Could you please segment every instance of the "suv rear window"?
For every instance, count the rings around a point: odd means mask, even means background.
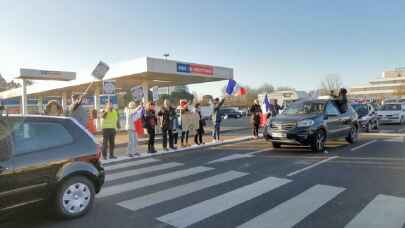
[[[62,124],[58,123],[48,122],[24,122],[15,129],[15,150],[16,154],[21,154],[44,150],[51,148],[69,144],[73,142],[73,138],[68,131],[64,128]]]

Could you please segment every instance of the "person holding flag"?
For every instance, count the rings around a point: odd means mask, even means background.
[[[143,112],[143,107],[141,103],[137,108],[135,102],[131,101],[128,105],[129,106],[125,109],[126,121],[126,128],[128,132],[128,155],[129,157],[133,157],[136,155],[140,155],[136,150],[137,144],[136,125],[136,121],[137,121],[142,118]]]

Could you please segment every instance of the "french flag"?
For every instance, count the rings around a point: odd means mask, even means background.
[[[247,92],[246,88],[240,87],[238,84],[235,80],[232,79],[228,81],[228,84],[226,88],[226,92],[228,95],[232,95],[241,96],[246,94]]]

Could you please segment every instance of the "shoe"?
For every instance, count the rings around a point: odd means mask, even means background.
[[[170,147],[170,149],[175,150],[177,150],[177,147]]]
[[[117,159],[117,157],[113,155],[112,155],[108,158],[113,159]]]

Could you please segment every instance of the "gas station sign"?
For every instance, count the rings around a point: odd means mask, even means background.
[[[205,75],[213,75],[214,71],[213,73],[214,69],[213,66],[197,64],[191,64],[181,63],[177,63],[177,72],[184,73],[191,73]]]

